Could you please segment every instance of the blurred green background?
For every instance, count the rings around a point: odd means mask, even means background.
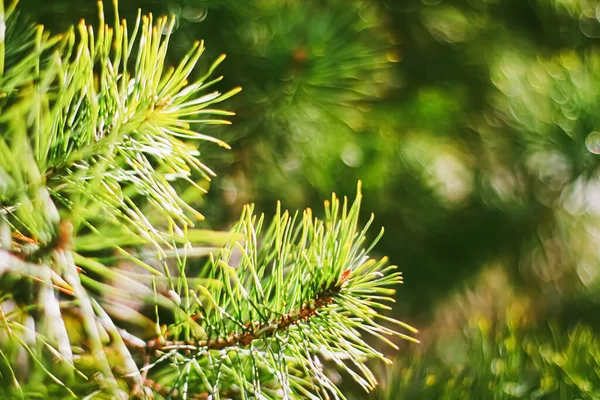
[[[387,229],[375,252],[387,256],[404,271],[405,283],[398,291],[395,315],[421,329],[419,346],[402,344],[395,367],[380,371],[383,388],[372,396],[378,399],[494,398],[600,399],[600,344],[598,340],[600,288],[599,266],[600,210],[600,1],[589,0],[121,0],[120,16],[133,20],[139,8],[159,15],[172,14],[176,19],[170,55],[175,62],[196,39],[204,39],[208,50],[202,60],[207,65],[224,52],[228,57],[219,69],[225,77],[220,89],[241,85],[245,89],[228,103],[237,113],[232,127],[201,127],[202,131],[223,138],[233,146],[232,152],[204,144],[201,158],[218,173],[206,198],[196,200],[211,228],[225,229],[237,218],[244,203],[255,202],[260,212],[272,213],[278,199],[289,209],[312,207],[318,214],[331,192],[353,196],[357,179],[364,181],[364,220],[374,211],[376,224]],[[82,18],[96,22],[97,4],[90,0],[20,0],[22,12],[59,33]],[[106,1],[107,15],[114,15],[112,6]]]

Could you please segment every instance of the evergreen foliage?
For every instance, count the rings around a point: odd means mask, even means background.
[[[64,35],[53,36],[19,18],[16,3],[6,7],[0,1],[0,26],[7,28],[0,38],[0,265],[3,274],[0,289],[0,366],[5,397],[78,396],[89,398],[129,398],[345,398],[325,371],[325,364],[335,365],[369,391],[377,382],[367,363],[369,359],[389,360],[362,337],[365,332],[395,347],[389,336],[410,337],[383,325],[396,324],[399,329],[414,332],[413,328],[383,315],[401,277],[384,259],[370,259],[365,229],[359,229],[360,185],[355,203],[334,199],[326,203],[324,220],[314,219],[310,210],[294,215],[279,209],[270,225],[249,206],[231,232],[213,232],[194,227],[204,217],[184,199],[201,196],[214,172],[200,160],[199,140],[227,147],[225,142],[200,132],[208,125],[226,124],[233,113],[212,107],[239,92],[239,87],[224,93],[211,89],[223,78],[212,75],[225,56],[220,56],[199,76],[194,69],[205,48],[197,41],[175,67],[167,68],[167,49],[176,20],[140,14],[132,27],[119,18],[116,3],[114,24],[105,24],[102,2],[97,30],[82,21]]]

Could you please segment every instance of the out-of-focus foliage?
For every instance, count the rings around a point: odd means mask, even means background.
[[[597,399],[600,394],[600,340],[593,327],[578,322],[567,328],[554,318],[546,319],[552,312],[539,297],[515,292],[507,288],[508,278],[499,267],[485,269],[481,279],[464,294],[452,296],[438,311],[428,330],[420,333],[424,343],[410,355],[398,357],[394,366],[381,374],[386,378],[373,398],[380,400],[425,399]]]
[[[460,334],[440,341],[426,351],[397,361],[397,365],[387,372],[387,381],[382,383],[384,389],[373,398],[384,400],[417,399],[542,399],[548,398],[567,399],[597,399],[600,394],[600,377],[597,371],[600,361],[599,341],[592,328],[582,325],[568,331],[566,335],[555,328],[533,329],[511,319],[507,322],[473,318]]]

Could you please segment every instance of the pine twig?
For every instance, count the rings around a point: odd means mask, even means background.
[[[193,348],[197,348],[197,350],[222,350],[229,347],[249,347],[253,342],[273,335],[278,332],[284,332],[289,327],[309,320],[309,318],[317,314],[319,310],[334,302],[336,296],[341,290],[344,281],[333,284],[329,287],[323,287],[321,291],[317,294],[311,302],[307,302],[301,307],[270,322],[259,323],[253,322],[247,322],[245,325],[246,330],[240,333],[234,333],[229,335],[226,339],[220,338],[213,340],[204,340],[195,342],[191,341],[171,341],[149,340],[146,344],[146,349],[151,351],[170,350],[176,349],[188,352]]]

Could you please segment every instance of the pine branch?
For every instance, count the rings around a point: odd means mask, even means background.
[[[177,388],[182,376],[194,384],[194,392],[217,393],[237,386],[245,393],[260,397],[269,395],[262,386],[268,383],[276,385],[280,398],[322,398],[343,396],[319,366],[322,361],[331,360],[348,373],[368,391],[377,383],[365,362],[373,358],[388,362],[384,355],[366,342],[360,332],[369,333],[396,347],[386,336],[394,336],[414,340],[409,336],[381,325],[376,319],[394,323],[415,333],[408,325],[381,315],[378,309],[390,309],[381,302],[394,301],[389,297],[395,290],[386,287],[401,283],[401,276],[393,266],[386,266],[386,259],[374,260],[367,256],[374,243],[364,248],[366,229],[358,231],[358,214],[361,196],[359,187],[357,199],[350,208],[345,200],[342,206],[336,197],[326,204],[326,221],[313,220],[311,210],[305,211],[302,219],[278,210],[272,224],[263,232],[263,218],[254,216],[251,207],[246,208],[240,221],[233,231],[244,234],[245,240],[233,242],[211,258],[201,275],[209,278],[210,287],[199,285],[177,293],[177,302],[189,317],[169,325],[161,336],[146,343],[145,350],[156,359],[146,368],[170,377],[163,380],[165,386]],[[205,334],[197,335],[186,323],[192,320],[198,322]],[[194,373],[182,371],[181,366],[195,365]],[[163,366],[168,359],[173,369]]]
[[[129,37],[125,21],[120,21],[117,13],[114,28],[105,24],[100,2],[100,28],[96,37],[92,29],[82,21],[77,28],[78,36],[73,29],[63,36],[49,37],[40,28],[32,46],[36,50],[3,76],[1,89],[6,97],[2,120],[6,133],[0,139],[0,175],[8,177],[8,186],[0,192],[0,202],[10,206],[18,205],[21,197],[32,198],[33,191],[46,189],[52,202],[70,214],[76,235],[82,228],[92,231],[87,238],[93,237],[100,243],[116,237],[127,243],[137,236],[146,244],[148,236],[159,253],[172,246],[157,227],[155,219],[165,220],[181,236],[185,226],[193,227],[193,218],[203,218],[198,212],[182,200],[170,183],[180,178],[203,193],[193,177],[208,178],[215,174],[197,159],[198,151],[189,140],[208,140],[228,148],[224,142],[197,132],[192,128],[210,124],[229,123],[211,116],[234,114],[208,107],[239,92],[239,87],[225,94],[215,92],[200,94],[222,78],[208,79],[224,56],[218,58],[205,75],[190,84],[188,80],[205,47],[198,41],[177,67],[163,71],[170,33],[172,21],[161,17],[154,23],[152,16],[138,16],[133,36]],[[17,222],[15,228],[24,236],[37,240],[42,247],[53,240],[56,220],[50,224],[33,221],[32,206],[21,205],[9,213]],[[148,205],[143,211],[138,205],[142,197]],[[133,47],[138,44],[137,57]]]
[[[196,342],[173,342],[171,341],[161,342],[154,340],[149,341],[145,347],[149,350],[159,350],[164,351],[174,349],[181,349],[189,354],[191,350],[199,351],[204,349],[209,350],[222,350],[228,347],[249,347],[254,341],[271,337],[278,333],[286,331],[290,326],[305,322],[317,314],[319,310],[332,303],[341,290],[342,283],[337,283],[331,287],[325,288],[315,296],[312,302],[303,304],[300,308],[273,320],[267,323],[253,322],[247,322],[244,326],[245,330],[239,333],[232,334],[225,338],[221,338]]]

